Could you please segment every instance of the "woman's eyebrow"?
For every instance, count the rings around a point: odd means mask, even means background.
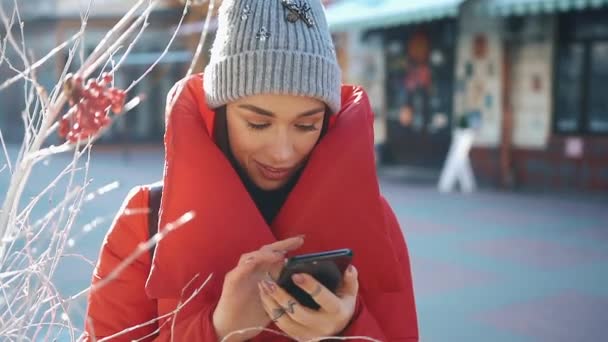
[[[300,117],[311,116],[321,112],[324,112],[325,110],[325,108],[317,108],[299,114],[298,117]]]
[[[239,105],[239,107],[240,108],[241,108],[249,110],[258,114],[271,117],[275,117],[276,116],[275,114],[271,112],[253,105],[245,104]]]
[[[270,117],[277,117],[275,116],[277,115],[272,112],[256,106],[248,104],[239,105],[239,108],[242,108],[253,112],[262,115]],[[299,117],[311,116],[318,113],[326,111],[325,110],[325,108],[314,108],[316,109],[309,110],[304,112],[297,115]]]

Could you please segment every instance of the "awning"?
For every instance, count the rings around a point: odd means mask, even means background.
[[[487,2],[488,12],[492,15],[503,16],[536,14],[560,12],[575,10],[593,9],[608,5],[608,0],[491,0]]]
[[[409,24],[457,16],[459,12],[459,6],[465,0],[344,0],[328,6],[326,10],[327,18],[331,31],[342,31],[355,28],[360,29],[369,29]]]

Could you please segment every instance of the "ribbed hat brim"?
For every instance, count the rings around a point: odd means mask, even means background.
[[[291,52],[284,50],[258,50],[229,56],[225,58],[211,63],[205,68],[204,79],[207,103],[212,109],[244,97],[262,94],[278,94],[313,97],[326,103],[332,112],[336,114],[340,109],[340,94],[335,89],[340,89],[341,81],[340,69],[335,60],[328,60],[321,56],[300,52]]]

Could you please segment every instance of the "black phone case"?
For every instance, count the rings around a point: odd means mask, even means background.
[[[353,255],[352,251],[348,249],[343,249],[332,251],[296,256],[289,259],[282,271],[277,282],[277,284],[283,288],[303,306],[313,309],[318,310],[320,307],[311,296],[292,281],[292,275],[299,273],[306,273],[311,275],[328,289],[335,293],[340,284],[344,273],[346,269],[351,262]]]

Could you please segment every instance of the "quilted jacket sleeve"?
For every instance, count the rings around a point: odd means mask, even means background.
[[[93,272],[91,290],[88,297],[87,315],[85,325],[85,341],[95,340],[121,333],[123,330],[137,326],[154,319],[156,315],[157,306],[155,301],[148,298],[144,290],[144,286],[148,275],[150,264],[149,252],[144,253],[127,266],[118,274],[112,274],[124,260],[135,252],[139,244],[148,239],[147,220],[147,197],[144,188],[136,188],[130,192],[106,236],[102,246],[98,262]],[[116,341],[138,339],[153,333],[157,328],[157,324],[150,324],[118,335],[116,339],[111,339]]]

